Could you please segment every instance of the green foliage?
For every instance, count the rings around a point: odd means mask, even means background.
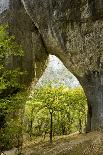
[[[0,148],[1,150],[10,149],[13,147],[17,147],[18,148],[22,146],[23,139],[23,120],[24,110],[24,106],[28,97],[28,92],[20,92],[10,97],[4,99],[0,99],[0,122],[3,118],[4,121],[1,127],[1,123],[0,125]]]
[[[12,87],[20,87],[20,85],[18,81],[19,77],[23,74],[20,70],[20,68],[16,68],[10,67],[10,59],[12,59],[14,57],[20,56],[19,57],[23,56],[23,52],[21,46],[16,43],[15,38],[16,37],[11,36],[10,38],[7,31],[7,26],[0,26],[0,93],[2,93],[4,89],[5,90]]]
[[[13,147],[14,146],[18,147],[22,141],[23,140],[19,140],[22,138],[22,128],[23,108],[26,101],[25,101],[27,94],[27,92],[23,92],[15,93],[11,97],[10,91],[13,89],[23,88],[19,81],[20,76],[24,75],[23,74],[23,72],[19,69],[21,68],[16,68],[10,65],[11,59],[14,57],[19,57],[23,56],[23,52],[21,46],[16,43],[15,38],[16,37],[11,36],[11,38],[8,34],[8,30],[7,26],[0,26],[0,98],[1,96],[0,101],[0,151],[5,149],[9,149]],[[5,93],[8,89],[8,93],[7,94]]]
[[[27,102],[25,110],[26,128],[28,133],[37,136],[37,135],[41,135],[44,133],[50,133],[50,125],[51,121],[50,118],[50,114],[52,111],[53,119],[53,135],[70,134],[68,133],[77,132],[75,131],[83,132],[84,129],[86,124],[87,107],[87,103],[85,95],[82,88],[77,88],[71,89],[63,86],[57,87],[52,87],[49,83],[49,85],[35,89],[31,96],[30,95],[30,100]],[[32,124],[30,127],[30,122],[32,122]]]

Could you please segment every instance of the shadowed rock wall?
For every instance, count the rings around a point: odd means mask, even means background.
[[[10,57],[9,63],[9,67],[13,68],[20,67],[22,71],[26,71],[26,73],[24,77],[22,78],[22,82],[27,85],[30,85],[30,82],[34,79],[39,79],[43,72],[46,66],[46,61],[48,54],[46,50],[41,36],[38,31],[38,30],[33,23],[33,22],[28,15],[25,10],[20,0],[11,0],[5,1],[5,0],[0,2],[0,8],[1,6],[0,14],[1,12],[0,19],[0,23],[3,24],[8,24],[9,26],[9,31],[10,35],[14,35],[16,37],[16,41],[22,46],[24,52],[24,56],[22,57]]]

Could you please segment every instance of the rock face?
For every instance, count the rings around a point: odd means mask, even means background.
[[[10,35],[14,35],[16,38],[16,42],[17,40],[18,44],[22,45],[23,51],[24,51],[24,55],[22,58],[18,57],[11,57],[10,60],[9,67],[14,68],[19,67],[26,73],[23,79],[22,80],[23,83],[27,85],[30,85],[30,81],[31,83],[33,78],[35,80],[39,78],[40,78],[41,75],[46,66],[46,60],[48,55],[43,42],[41,35],[40,35],[38,30],[35,26],[30,18],[26,12],[20,0],[2,0],[0,3],[0,11],[1,15],[0,22],[1,24],[5,24],[5,23],[9,25],[9,31]]]
[[[77,77],[84,89],[88,102],[88,130],[102,130],[103,126],[103,1],[101,0],[41,0],[9,0],[10,8],[9,12],[10,22],[10,28],[12,33],[16,35],[18,42],[22,43],[26,52],[25,60],[23,60],[23,68],[27,68],[28,72],[31,73],[33,61],[33,53],[36,53],[38,62],[38,67],[43,61],[41,60],[46,60],[46,53],[54,54],[61,59],[64,64],[68,69],[70,71]],[[30,64],[29,68],[27,64]]]

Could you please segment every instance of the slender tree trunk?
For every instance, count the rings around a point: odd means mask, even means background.
[[[92,113],[92,109],[91,105],[87,99],[88,103],[88,108],[87,119],[86,132],[87,133],[91,131],[91,125]]]
[[[64,124],[62,124],[62,135],[66,135],[66,129]]]
[[[30,138],[32,136],[32,132],[33,120],[33,115],[34,109],[33,107],[31,111],[31,115],[30,126]]]
[[[44,133],[44,139],[45,141],[46,134],[46,130]]]
[[[31,118],[30,125],[30,138],[32,135],[32,126],[33,122]]]
[[[53,131],[53,112],[50,112],[50,143],[52,143]]]
[[[103,73],[100,73],[95,71],[95,72],[89,74],[85,76],[82,82],[82,85],[84,89],[87,99],[88,103],[88,108],[87,125],[87,132],[94,131],[94,130],[97,131],[102,131],[103,129]]]
[[[81,135],[82,131],[82,122],[80,118],[79,119],[79,132]]]

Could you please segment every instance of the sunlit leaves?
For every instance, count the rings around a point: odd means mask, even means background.
[[[83,128],[85,127],[85,123],[87,112],[87,103],[85,95],[82,88],[80,87],[71,89],[64,86],[57,87],[53,87],[51,86],[53,85],[49,84],[44,87],[42,87],[35,89],[29,101],[29,106],[27,103],[26,108],[26,115],[29,115],[29,120],[31,116],[31,108],[33,111],[32,115],[33,119],[34,127],[34,132],[35,130],[35,124],[37,130],[37,122],[43,122],[41,123],[41,127],[42,133],[44,130],[48,131],[49,131],[50,121],[50,112],[52,109],[53,115],[53,125],[54,123],[53,129],[56,135],[57,134],[68,134],[71,132],[73,132],[79,130],[78,128],[79,124],[79,120],[81,120],[81,121]],[[47,124],[49,125],[46,125],[45,130],[44,128],[45,124]],[[36,121],[36,125],[35,123]]]
[[[0,26],[0,60],[6,57],[6,58],[10,56],[10,55],[14,55],[18,56],[16,55],[23,56],[23,51],[20,45],[17,44],[15,40],[15,37],[13,36],[10,37],[8,34],[7,26]]]

